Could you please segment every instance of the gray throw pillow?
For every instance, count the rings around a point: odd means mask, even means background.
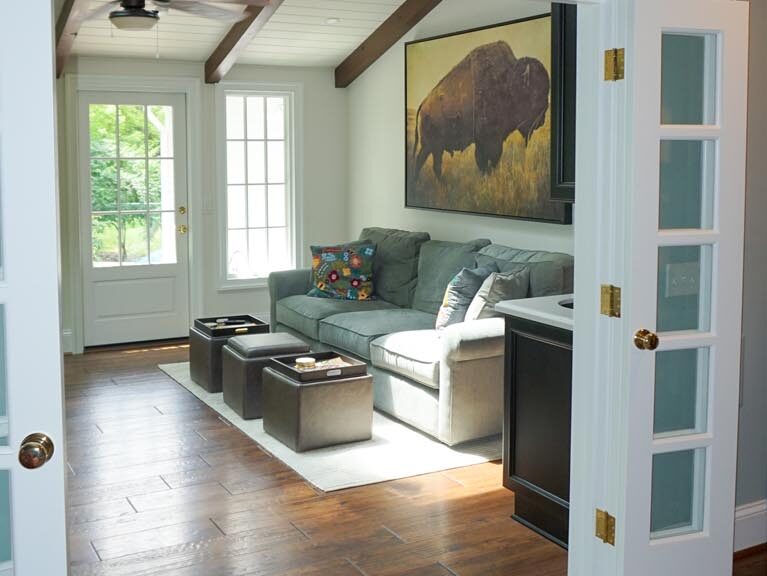
[[[446,289],[443,301],[438,313],[435,328],[441,329],[452,324],[458,323],[463,321],[470,303],[486,279],[497,270],[497,267],[482,267],[473,269],[464,268],[451,280]]]
[[[525,298],[528,293],[530,278],[530,273],[528,267],[515,271],[503,273],[499,272],[490,274],[476,293],[465,314],[465,321],[494,317],[501,315],[494,310],[496,304],[502,301]]]

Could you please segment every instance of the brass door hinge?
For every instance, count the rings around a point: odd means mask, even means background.
[[[605,51],[605,59],[604,63],[605,73],[605,81],[612,82],[624,80],[625,76],[625,48],[618,48],[616,49],[610,49]]]
[[[603,284],[601,287],[601,303],[600,310],[601,314],[610,317],[617,318],[621,318],[621,288],[613,285]]]
[[[595,535],[605,543],[614,546],[615,544],[615,518],[607,512],[600,509],[596,509],[596,524]]]

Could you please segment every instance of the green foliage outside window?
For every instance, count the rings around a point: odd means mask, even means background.
[[[162,132],[167,130],[171,107],[159,106],[95,104],[89,107],[91,164],[90,169],[91,189],[93,262],[147,261],[147,233],[151,239],[160,238],[160,218],[147,218],[147,211],[161,210],[161,174]],[[119,233],[121,222],[123,233]]]

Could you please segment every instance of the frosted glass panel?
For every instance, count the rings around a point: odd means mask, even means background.
[[[705,464],[706,454],[704,449],[698,449],[658,454],[653,455],[652,472],[651,526],[651,537],[655,539],[687,533],[702,531],[704,500]]]
[[[674,124],[695,125],[712,124],[716,122],[716,36],[710,34],[704,35],[665,33],[662,39],[662,99],[661,120],[662,124]]]
[[[712,250],[711,246],[672,246],[674,247],[660,247],[658,261],[658,292],[657,329],[662,332],[690,330],[708,331],[710,326],[710,309]]]
[[[7,389],[6,380],[7,376],[6,367],[6,334],[5,311],[4,305],[0,304],[0,446],[8,446],[8,429],[7,400]]]
[[[656,354],[654,425],[654,434],[658,437],[663,437],[705,432],[707,427],[707,405],[709,374],[709,348],[681,350],[660,352]]]
[[[11,525],[10,488],[10,472],[7,470],[0,470],[0,565],[11,562],[12,558],[11,535]]]
[[[660,210],[659,225],[660,229],[709,229],[713,227],[714,186],[715,170],[715,143],[711,141],[688,141],[661,141],[660,176]]]

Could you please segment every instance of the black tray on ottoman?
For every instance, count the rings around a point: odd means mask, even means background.
[[[196,319],[193,326],[190,330],[190,375],[192,380],[209,392],[215,393],[222,391],[222,372],[221,349],[233,335],[269,333],[269,325],[261,320],[249,315],[235,315]]]

